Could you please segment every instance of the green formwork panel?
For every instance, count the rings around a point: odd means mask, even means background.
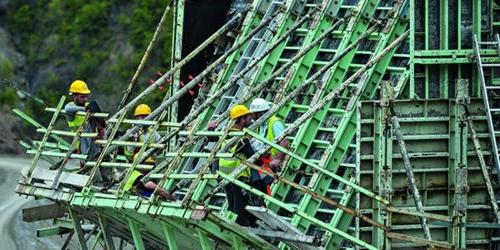
[[[181,181],[189,183],[198,177],[190,199],[184,203],[142,198],[115,190],[100,191],[94,186],[88,185],[82,189],[54,188],[51,182],[20,182],[16,193],[53,200],[71,209],[88,222],[99,226],[96,232],[106,235],[106,230],[101,230],[104,220],[109,225],[111,234],[133,244],[138,248],[203,249],[321,248],[330,249],[426,249],[423,244],[424,232],[417,217],[384,210],[385,206],[415,211],[415,207],[397,141],[389,137],[380,118],[384,115],[379,102],[361,102],[379,98],[381,82],[390,81],[397,90],[397,98],[408,99],[395,101],[393,109],[399,118],[425,212],[453,218],[460,199],[466,199],[466,213],[455,221],[463,226],[453,226],[449,222],[428,220],[433,243],[457,249],[497,249],[499,226],[495,222],[478,159],[466,125],[460,123],[462,107],[455,103],[455,80],[461,78],[470,80],[470,96],[479,97],[479,85],[472,47],[472,35],[477,34],[481,41],[492,40],[500,28],[500,6],[495,1],[433,0],[354,0],[325,1],[315,0],[256,0],[251,2],[234,43],[244,40],[268,15],[272,4],[282,4],[276,26],[264,28],[272,33],[261,49],[277,41],[306,15],[311,16],[255,65],[254,70],[244,76],[245,92],[266,81],[270,84],[243,101],[236,95],[233,102],[248,102],[255,97],[262,97],[276,104],[307,83],[298,95],[287,102],[275,113],[289,126],[312,109],[319,108],[286,137],[292,142],[287,152],[289,157],[272,189],[273,195],[269,197],[226,175],[213,172],[203,175],[189,172],[200,160],[210,154],[203,137],[197,137],[177,164],[168,164],[173,171],[164,184],[169,190]],[[235,214],[228,212],[224,191],[211,193],[222,181],[229,181],[254,194],[264,197],[268,209],[291,228],[279,231],[272,225],[273,221],[262,220],[261,236],[235,223]],[[207,97],[217,97],[195,119],[199,126],[186,128],[181,138],[193,131],[201,132],[217,111],[224,115],[228,110],[220,110],[223,97],[217,91],[237,75],[239,64],[253,47],[247,41],[219,66]],[[468,105],[496,193],[499,185],[492,172],[488,125],[481,100],[474,99]],[[56,135],[62,131],[54,131],[19,113],[43,132],[45,140],[22,144],[34,155],[40,143],[54,160],[61,160],[69,149],[57,145],[67,142]],[[355,42],[376,24],[380,25],[333,64],[315,81],[309,81],[321,68]],[[467,167],[467,191],[456,195],[459,163]],[[500,58],[496,48],[490,47],[480,51],[483,63],[500,63]],[[288,238],[314,236],[314,242],[306,244],[269,235],[286,232]],[[500,72],[486,70],[486,81],[500,86]],[[168,160],[179,154],[174,148],[161,152]],[[363,74],[344,87],[344,82],[361,68]],[[374,222],[390,224],[387,232],[372,226]],[[338,91],[337,95],[322,106],[316,106],[327,96]],[[185,186],[175,192],[181,200],[187,194]],[[388,203],[385,199],[387,188],[393,189]],[[385,50],[393,42],[404,36],[396,46]],[[382,52],[386,53],[376,62],[370,61]],[[70,154],[70,158],[84,159],[84,155]],[[384,176],[386,167],[391,169],[391,177]],[[306,51],[309,45],[321,37],[317,44]],[[124,164],[119,167],[125,170],[132,164]],[[162,179],[162,173],[156,173],[156,180]],[[293,59],[285,70],[279,70]],[[118,162],[104,162],[109,166]],[[218,133],[203,131],[206,135]],[[130,121],[123,128],[129,128]]]
[[[406,144],[417,185],[420,192],[425,212],[443,215],[449,215],[449,209],[453,206],[447,198],[453,196],[455,183],[450,183],[450,169],[454,168],[451,160],[454,150],[450,130],[454,128],[453,117],[457,105],[454,100],[442,100],[436,99],[419,101],[399,100],[394,102],[394,111],[400,121],[402,134]],[[498,233],[485,185],[472,141],[469,135],[463,142],[467,144],[467,169],[468,175],[467,184],[469,188],[467,192],[467,211],[465,229],[466,235],[465,244],[466,249],[492,249],[497,246],[494,239]],[[373,155],[381,150],[381,145],[375,142],[379,136],[375,134],[377,121],[380,121],[380,102],[362,102],[360,109],[361,118],[359,122],[359,158],[360,184],[375,191],[379,188],[376,186],[377,176],[373,174],[378,169]],[[397,141],[393,138],[388,142],[392,144],[392,150],[386,153],[392,167],[391,173],[392,205],[396,207],[414,210],[414,202],[410,192],[407,178]],[[418,217],[394,213],[389,213],[391,232],[402,233],[413,236],[423,238],[422,228]],[[485,115],[481,100],[473,99],[469,106],[475,129],[485,150],[483,153],[487,159],[491,155],[488,151],[489,141]],[[448,222],[428,221],[433,240],[448,242],[452,243],[452,237],[447,230],[453,226]],[[396,249],[426,249],[426,246],[391,239],[389,248]],[[372,242],[376,236],[373,228],[362,224],[358,229],[360,238],[368,242]],[[373,201],[362,196],[358,208],[370,217],[375,213]],[[488,168],[491,174],[491,160]]]
[[[473,56],[472,44],[473,34],[478,35],[481,41],[495,41],[495,34],[499,34],[498,23],[493,20],[498,19],[498,1],[471,1],[449,0],[412,0],[411,47],[411,63],[410,67],[412,71],[407,95],[411,98],[427,99],[432,98],[454,98],[455,80],[459,78],[468,79],[472,86],[472,96],[480,96],[480,86],[475,65],[470,63]],[[485,49],[481,54],[485,53],[484,61],[499,62],[498,53],[493,49]]]

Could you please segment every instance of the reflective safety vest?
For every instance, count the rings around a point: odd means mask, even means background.
[[[230,158],[219,158],[219,171],[220,171],[226,174],[230,174],[233,170],[237,168],[241,165],[241,161],[238,159],[234,157]],[[250,171],[247,167],[243,172],[238,175],[237,178],[240,177],[249,177],[250,175]],[[237,149],[238,144],[233,145],[230,149],[229,147],[229,152],[234,153],[236,152],[236,147]],[[223,144],[222,142],[222,147],[223,147],[227,144],[228,140],[224,140]]]
[[[83,124],[85,116],[83,115],[75,114],[74,117],[75,118],[71,121],[68,120],[68,126],[73,129],[76,130],[80,127],[81,124]],[[85,105],[86,107],[88,104],[88,102],[86,102]],[[72,103],[74,103],[73,101]]]
[[[280,121],[280,119],[274,115],[270,117],[268,121],[266,135],[266,139],[270,141],[273,141],[275,137],[273,130],[273,126],[276,121]],[[279,152],[279,151],[273,148],[271,148],[271,155],[274,156]]]
[[[126,182],[124,187],[124,191],[128,191],[132,189],[134,183],[137,179],[138,178],[143,175],[140,171],[136,170],[133,170],[133,171],[130,175]]]
[[[139,152],[140,148],[141,147],[132,147],[130,146],[134,150],[129,150],[129,146],[128,146],[126,146],[124,152],[127,157],[131,159],[132,159],[133,155]],[[149,132],[153,129],[152,128],[148,128],[148,132],[144,132],[143,129],[139,129],[134,135],[133,137],[135,137],[136,134],[137,136],[137,140],[134,142],[142,142],[142,137],[144,133],[151,133]],[[153,137],[153,142],[155,141]]]

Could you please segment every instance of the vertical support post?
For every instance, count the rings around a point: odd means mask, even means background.
[[[172,50],[173,52],[171,60],[171,66],[172,68],[181,61],[182,57],[182,44],[183,34],[184,14],[185,0],[177,0],[174,9],[173,31],[174,35],[172,40]],[[172,95],[179,90],[180,75],[180,71],[175,71],[172,76],[172,81],[170,89],[170,95]],[[178,103],[174,103],[169,111],[168,120],[171,122],[177,122]],[[173,150],[173,147],[175,147],[176,139],[172,138],[168,143],[167,147],[167,151]],[[172,128],[169,128],[169,132]]]
[[[430,35],[431,33],[429,29],[430,20],[429,19],[429,1],[431,0],[424,0],[424,50],[429,50],[429,41],[431,36]],[[430,95],[429,70],[429,65],[423,65],[424,67],[424,96],[420,98],[430,99],[429,93]]]
[[[448,13],[449,5],[448,0],[440,0],[440,50],[448,50],[449,46],[448,45],[448,34],[449,36],[448,27]],[[440,98],[448,98],[449,74],[449,69],[448,65],[442,64],[444,65],[440,65]]]
[[[356,133],[356,154],[357,156],[361,155],[361,122],[357,122]],[[356,183],[360,183],[361,175],[360,171],[361,167],[361,157],[356,157],[355,174]],[[358,238],[359,240],[360,236],[360,220],[357,216],[353,219],[355,219],[355,232],[354,237]],[[356,191],[355,194],[355,207],[356,211],[360,211],[361,207],[360,197],[360,193]],[[356,114],[357,118],[357,121],[361,121],[361,103],[357,103],[357,110]],[[361,249],[356,245],[355,248],[357,250]]]
[[[449,201],[450,207],[449,214],[453,219],[453,224],[449,232],[449,240],[455,247],[455,249],[466,249],[466,229],[464,225],[466,223],[467,207],[467,194],[468,190],[467,179],[467,148],[468,132],[467,123],[465,119],[465,112],[464,105],[459,105],[466,102],[468,98],[468,81],[463,79],[458,79],[456,85],[456,99],[453,118],[450,121],[450,126],[454,136],[450,136],[450,149],[449,184]]]
[[[129,218],[128,220],[130,229],[133,239],[135,248],[138,250],[145,250],[145,248],[140,231],[140,225],[135,221]]]
[[[473,30],[474,34],[478,37],[478,41],[481,41],[481,4],[482,0],[473,0],[473,23]]]
[[[168,246],[168,249],[173,250],[178,250],[177,243],[175,236],[175,233],[172,227],[173,226],[171,226],[167,224],[163,224],[163,229]]]
[[[74,228],[74,232],[76,233],[78,241],[82,250],[87,250],[86,239],[85,241],[84,233],[81,226],[80,217],[74,210],[70,209],[68,209],[68,211],[72,220]]]
[[[461,31],[462,24],[461,26],[462,18],[462,14],[460,10],[457,10],[457,18],[455,21],[457,24],[456,36],[457,42],[457,49],[459,49],[460,50],[462,46],[461,37],[462,29]],[[462,6],[461,2],[462,2],[461,0],[457,0],[457,6]],[[459,78],[460,76],[460,64],[458,69],[459,71]]]
[[[390,201],[392,196],[392,135],[390,127],[390,123],[392,100],[394,97],[394,92],[391,83],[388,81],[383,81],[381,84],[382,89],[381,93],[382,97],[380,104],[381,108],[376,108],[375,113],[374,129],[375,133],[374,148],[375,149],[373,167],[374,191],[378,189],[378,194],[385,199]],[[382,223],[390,229],[391,224],[391,214],[385,211],[385,206],[377,201],[373,201],[374,213],[373,217],[377,222]],[[373,234],[372,238],[374,242],[373,244],[379,249],[390,249],[390,242],[389,238],[385,237],[385,231],[379,228],[373,228]]]
[[[100,226],[104,241],[108,250],[114,250],[115,248],[111,233],[107,222],[107,218],[106,218],[101,215],[99,215],[98,218],[99,222],[99,226]]]
[[[476,37],[478,42],[482,41],[481,28],[481,2],[484,2],[485,5],[487,1],[481,0],[472,0],[473,4],[472,8],[473,8],[472,24],[473,28],[473,34],[472,38],[468,36],[468,39],[473,39],[474,35]],[[481,83],[479,74],[478,69],[477,69],[473,71],[472,86],[473,86],[472,90],[473,96],[481,96]],[[474,46],[474,42],[472,40],[472,46]],[[495,2],[497,1],[493,1],[491,2]]]
[[[207,235],[203,230],[199,229],[198,230],[198,234],[200,241],[200,245],[201,243],[202,250],[211,250],[212,248],[211,242],[210,241]]]
[[[410,34],[409,38],[410,54],[410,75],[412,76],[414,75],[415,67],[414,59],[415,57],[415,13],[416,15],[415,6],[415,0],[410,0]],[[414,77],[409,77],[409,89],[408,98],[412,99],[415,98],[415,81]]]

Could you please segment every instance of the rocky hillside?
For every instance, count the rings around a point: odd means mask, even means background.
[[[70,0],[0,0],[0,85],[0,107],[1,111],[0,129],[11,136],[3,137],[0,142],[0,153],[12,153],[20,151],[11,143],[14,137],[25,136],[30,131],[24,129],[18,119],[6,114],[12,107],[19,107],[43,122],[48,120],[50,116],[41,116],[39,112],[43,107],[18,93],[12,88],[2,83],[7,80],[16,83],[21,88],[41,98],[50,105],[56,105],[60,96],[66,94],[69,83],[75,79],[84,79],[92,90],[92,98],[98,101],[106,111],[113,111],[119,101],[135,70],[163,12],[169,0],[138,0],[130,1],[108,0],[90,0],[86,1]],[[154,72],[168,68],[170,61],[171,34],[169,31],[172,23],[170,18],[151,58],[134,92],[138,92],[147,85],[147,80],[154,77]],[[160,92],[146,100],[153,104],[162,97]]]

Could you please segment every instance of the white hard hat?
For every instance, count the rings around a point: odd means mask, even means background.
[[[250,105],[250,112],[254,113],[255,112],[260,112],[269,110],[271,108],[269,102],[268,103],[265,99],[259,98],[257,98],[253,100]]]

